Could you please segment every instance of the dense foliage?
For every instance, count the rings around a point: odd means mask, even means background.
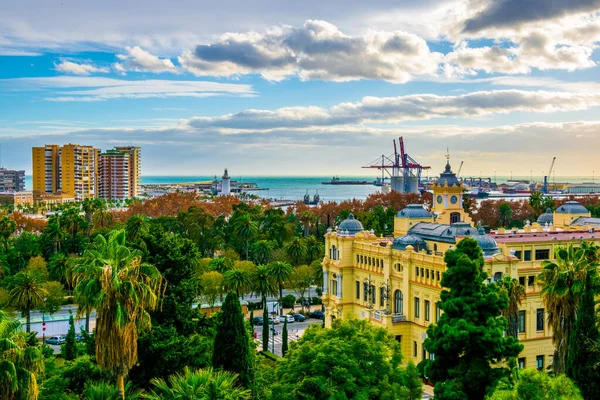
[[[459,242],[456,249],[447,251],[444,258],[448,269],[443,275],[441,283],[444,288],[441,293],[439,306],[443,312],[437,324],[429,326],[424,344],[426,351],[435,355],[433,359],[423,361],[424,375],[435,384],[435,398],[440,399],[464,399],[472,400],[481,399],[493,391],[498,381],[509,374],[509,370],[502,365],[508,358],[516,357],[523,348],[514,337],[504,335],[508,322],[501,316],[501,312],[508,307],[508,296],[495,284],[485,284],[486,274],[483,270],[483,258],[481,250],[476,241],[470,238],[465,238]]]

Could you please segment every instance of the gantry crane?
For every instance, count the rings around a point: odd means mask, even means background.
[[[556,157],[553,157],[550,168],[548,173],[544,178],[543,186],[541,191],[545,194],[549,193],[548,183],[548,179],[551,175],[554,168]]]
[[[384,172],[390,176],[392,181],[392,190],[400,191],[403,193],[417,193],[420,182],[422,170],[432,168],[429,166],[423,166],[416,161],[406,153],[404,145],[403,137],[399,137],[397,146],[396,140],[393,141],[394,147],[394,153],[389,156],[382,155],[375,160],[369,165],[364,166],[361,168],[374,168],[382,171],[382,182],[384,177]],[[400,188],[394,186],[394,182],[399,181],[403,180]],[[382,162],[379,164],[379,159]]]

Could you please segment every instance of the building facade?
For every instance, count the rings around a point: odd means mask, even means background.
[[[25,190],[25,170],[11,170],[4,168],[0,168],[0,192],[19,192]]]
[[[18,192],[0,192],[0,204],[11,206],[17,209],[21,207],[26,208],[34,205],[33,192],[29,191],[20,191]]]
[[[83,146],[75,144],[68,144],[61,147],[57,145],[47,145],[43,147],[36,147],[32,148],[33,176],[33,191],[40,194],[65,194],[73,197],[78,201],[96,197],[97,187],[97,161],[99,150],[91,146]]]
[[[433,206],[431,212],[422,205],[413,204],[398,212],[394,222],[394,238],[379,237],[363,229],[362,224],[351,215],[335,231],[329,230],[325,238],[326,253],[323,261],[325,320],[326,327],[336,318],[356,317],[385,328],[401,343],[404,359],[417,363],[430,356],[424,348],[427,327],[439,320],[442,311],[437,306],[442,288],[441,278],[445,270],[444,253],[466,237],[474,238],[482,249],[489,282],[498,280],[507,275],[519,280],[526,290],[526,297],[522,304],[518,320],[519,339],[525,347],[518,360],[519,367],[545,368],[551,363],[554,349],[544,307],[536,280],[544,260],[553,259],[555,247],[580,243],[584,240],[600,243],[600,233],[594,232],[596,227],[600,230],[600,219],[590,217],[590,213],[576,202],[568,202],[553,213],[543,214],[537,222],[528,225],[523,229],[499,230],[486,235],[483,229],[474,228],[469,217],[462,209],[462,194],[464,189],[448,163],[433,189]]]
[[[141,177],[141,147],[135,146],[116,146],[115,149],[130,156],[129,179],[129,198],[138,198],[141,194],[140,175]]]
[[[32,147],[32,163],[33,185],[33,190],[40,193],[48,193],[50,194],[59,192],[61,189],[61,177],[60,173],[61,169],[60,162],[60,156],[61,150],[59,145],[46,145],[43,147]]]
[[[123,200],[131,197],[130,186],[131,181],[130,170],[132,166],[132,155],[117,150],[109,150],[99,155],[98,193],[98,197],[107,200]]]

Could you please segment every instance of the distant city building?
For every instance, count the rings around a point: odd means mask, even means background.
[[[19,192],[25,190],[25,170],[11,170],[4,168],[0,168],[0,192]]]
[[[25,207],[34,205],[33,193],[30,191],[20,191],[18,192],[14,191],[12,192],[0,192],[0,204],[5,205],[12,206],[16,208],[19,206]]]
[[[115,149],[130,156],[129,177],[129,198],[138,198],[141,194],[140,175],[141,177],[141,147],[135,146],[116,146]]]
[[[58,193],[61,189],[61,178],[60,173],[61,169],[60,164],[60,156],[61,150],[59,145],[46,145],[43,147],[34,147],[32,150],[32,163],[33,185],[33,190],[42,193]]]
[[[91,146],[83,146],[75,144],[67,144],[62,147],[55,145],[47,145],[43,147],[34,147],[32,151],[33,171],[33,190],[38,193],[55,194],[64,194],[72,196],[78,201],[96,197],[97,187],[97,161],[99,150]]]
[[[98,193],[98,197],[107,200],[124,200],[132,197],[130,188],[131,180],[130,169],[134,166],[132,162],[132,156],[128,153],[117,150],[109,150],[99,155]]]

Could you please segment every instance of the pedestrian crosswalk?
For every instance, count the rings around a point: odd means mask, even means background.
[[[273,344],[277,353],[281,351],[282,342],[283,344],[281,333],[276,334],[278,335],[273,336],[269,336],[269,346],[268,351],[272,351]],[[288,343],[293,341],[297,341],[300,337],[297,332],[293,332],[288,333]],[[254,339],[258,346],[257,348],[258,352],[263,350],[262,345],[262,338],[259,334],[258,337]]]

